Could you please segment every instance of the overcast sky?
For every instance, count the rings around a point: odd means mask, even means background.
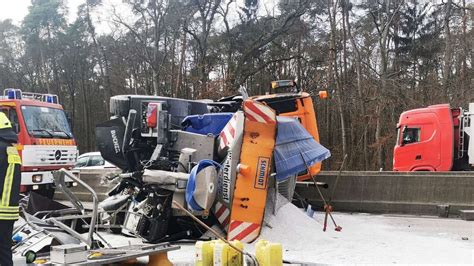
[[[12,19],[15,24],[19,25],[28,12],[28,8],[31,4],[31,0],[0,0],[0,20],[8,19],[8,18]],[[77,9],[78,5],[83,3],[87,0],[65,0],[69,10],[68,21],[71,22],[76,18]],[[274,5],[274,0],[263,0],[260,8],[260,12],[265,11],[261,9],[267,9],[266,12],[272,9]],[[119,5],[121,4],[121,0],[103,0],[104,5],[111,5],[109,4]],[[242,2],[242,0],[238,0],[238,2]]]
[[[9,18],[13,20],[15,24],[19,25],[28,12],[28,8],[31,4],[31,0],[0,0],[0,20],[8,19]],[[76,16],[77,10],[77,6],[85,2],[87,0],[68,0],[64,2],[66,2],[69,10],[69,14],[68,18],[70,22],[74,20]]]
[[[102,0],[102,6],[96,9],[92,16],[98,33],[109,33],[111,30],[111,14],[113,14],[113,10],[115,7],[116,12],[126,21],[131,18],[129,8],[126,8],[122,1],[124,0]],[[31,4],[31,0],[0,0],[0,20],[8,19],[12,19],[14,24],[20,26],[23,19],[28,13],[28,8]],[[260,0],[259,11],[258,10],[259,15],[276,15],[275,4],[276,0]],[[68,8],[68,14],[67,18],[69,23],[72,23],[76,17],[77,13],[77,7],[81,4],[85,3],[86,0],[64,0]],[[237,14],[232,14],[232,11],[229,15],[229,20],[231,24],[236,20],[239,20]],[[237,0],[237,5],[242,6],[245,0]]]
[[[0,20],[8,19],[9,18],[13,20],[15,24],[19,25],[25,16],[28,12],[28,8],[31,4],[31,0],[0,0]],[[87,0],[65,0],[69,10],[68,21],[71,22],[76,18],[77,9],[78,5],[83,3]],[[261,0],[259,14],[270,12],[271,14],[275,4],[276,0]],[[104,5],[107,11],[107,6],[114,5],[121,5],[122,0],[104,0],[102,10],[104,10]],[[362,2],[365,0],[352,0],[353,3]],[[466,3],[473,3],[474,0],[466,0]],[[240,5],[243,0],[237,0]],[[435,2],[439,2],[441,0],[435,0]]]

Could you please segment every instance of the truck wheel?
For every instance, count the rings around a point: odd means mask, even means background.
[[[129,112],[130,106],[130,98],[126,95],[118,95],[110,98],[110,113],[119,116],[127,117]]]
[[[55,188],[48,186],[43,186],[36,190],[35,191],[35,192],[41,195],[50,199],[53,199],[55,191]]]

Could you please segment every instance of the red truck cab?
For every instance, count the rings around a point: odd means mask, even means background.
[[[451,171],[456,164],[458,158],[458,154],[460,139],[460,123],[463,112],[461,108],[450,108],[449,104],[439,104],[417,109],[410,110],[402,113],[397,126],[397,141],[394,149],[393,160],[393,171]]]
[[[18,143],[17,148],[22,159],[21,192],[26,192],[32,190],[51,198],[54,192],[52,171],[58,170],[62,168],[71,169],[75,163],[77,158],[77,148],[75,140],[73,136],[65,113],[62,107],[59,103],[56,95],[46,94],[27,93],[17,89],[6,89],[3,96],[0,99],[0,111],[5,113],[10,120],[14,130],[18,136]]]

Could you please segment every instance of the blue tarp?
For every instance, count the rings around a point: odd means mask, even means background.
[[[277,131],[276,144],[274,153],[274,157],[276,170],[276,177],[278,181],[284,180],[288,177],[299,173],[306,170],[305,161],[308,166],[311,166],[330,157],[331,155],[329,150],[317,142],[301,124],[297,119],[277,116]]]
[[[214,114],[192,115],[185,117],[181,124],[184,131],[205,135],[209,134],[218,135],[232,117],[234,113],[218,113]]]

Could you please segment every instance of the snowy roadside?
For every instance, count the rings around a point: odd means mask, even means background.
[[[266,210],[265,224],[259,238],[282,243],[284,260],[289,262],[328,264],[459,264],[474,265],[474,222],[465,221],[456,219],[421,216],[395,215],[385,215],[337,213],[333,214],[336,221],[343,228],[341,232],[336,232],[330,222],[327,232],[322,232],[324,213],[316,213],[313,218],[308,217],[303,211],[292,204],[284,204],[274,216],[271,211]],[[182,244],[180,250],[168,252],[169,259],[176,265],[193,265],[194,259],[194,244]],[[141,239],[101,232],[102,236],[114,247],[140,243]],[[255,244],[246,244],[245,249],[253,253]],[[139,261],[146,262],[146,257]]]
[[[334,217],[339,225],[343,227],[342,232],[335,232],[330,220],[327,233],[322,231],[324,213],[315,213],[315,219],[310,218],[302,211],[290,203],[281,208],[277,214],[267,221],[273,228],[264,228],[260,238],[283,243],[285,261],[320,263],[327,264],[393,264],[461,264],[474,265],[474,222],[470,222],[456,219],[447,219],[432,217],[336,213],[334,213]]]
[[[444,219],[435,217],[334,213],[334,218],[344,229],[340,232],[335,232],[333,226],[329,225],[327,233],[322,231],[324,213],[315,213],[315,219],[310,218],[301,210],[290,203],[282,207],[275,216],[267,215],[267,226],[263,229],[260,238],[283,243],[284,260],[290,262],[332,264],[458,264],[474,265],[474,223],[456,219]],[[193,265],[194,255],[194,244],[183,244],[180,250],[169,252],[169,258],[175,265]],[[107,234],[107,238],[115,246],[132,244],[141,240],[120,236]],[[246,250],[254,252],[254,244],[245,245]]]

